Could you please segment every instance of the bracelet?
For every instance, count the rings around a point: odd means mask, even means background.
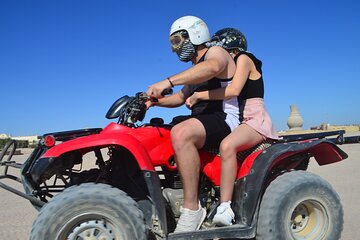
[[[169,77],[167,79],[169,82],[172,88],[174,88],[174,84],[172,82]]]

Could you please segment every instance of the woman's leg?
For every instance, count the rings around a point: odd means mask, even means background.
[[[236,156],[238,152],[245,150],[263,141],[264,140],[263,136],[247,124],[241,124],[230,134],[222,141],[220,146],[221,162],[221,170],[220,193],[220,202],[227,202],[232,200],[233,189],[236,176],[237,172],[237,160]]]

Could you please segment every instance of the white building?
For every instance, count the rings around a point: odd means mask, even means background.
[[[2,133],[1,135],[0,133],[0,139],[6,139],[10,138],[10,136],[6,134]]]

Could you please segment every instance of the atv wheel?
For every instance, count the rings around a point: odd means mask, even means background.
[[[267,189],[262,200],[258,219],[257,234],[257,240],[326,240],[339,240],[343,227],[343,209],[338,195],[327,182],[316,175],[305,171],[295,171],[286,173],[274,180]]]
[[[1,170],[0,174],[1,176],[6,175],[8,170],[8,166],[4,165],[4,166],[2,166],[3,163],[8,162],[10,161],[12,157],[15,152],[17,145],[16,141],[14,140],[10,140],[12,141],[7,142],[4,147],[0,153],[0,164]],[[4,156],[9,155],[6,157]],[[3,168],[1,167],[5,167]]]
[[[146,233],[143,213],[138,208],[136,202],[122,191],[116,188],[103,184],[86,183],[81,185],[71,187],[58,194],[47,204],[41,209],[39,214],[33,225],[31,233],[30,240],[47,240],[51,239],[58,240],[99,239],[103,240],[124,239],[146,239]]]

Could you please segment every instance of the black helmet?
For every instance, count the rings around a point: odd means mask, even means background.
[[[211,42],[214,42],[221,46],[227,50],[232,50],[237,49],[245,51],[247,50],[247,42],[245,36],[238,30],[234,28],[223,28],[215,33],[212,37]]]

